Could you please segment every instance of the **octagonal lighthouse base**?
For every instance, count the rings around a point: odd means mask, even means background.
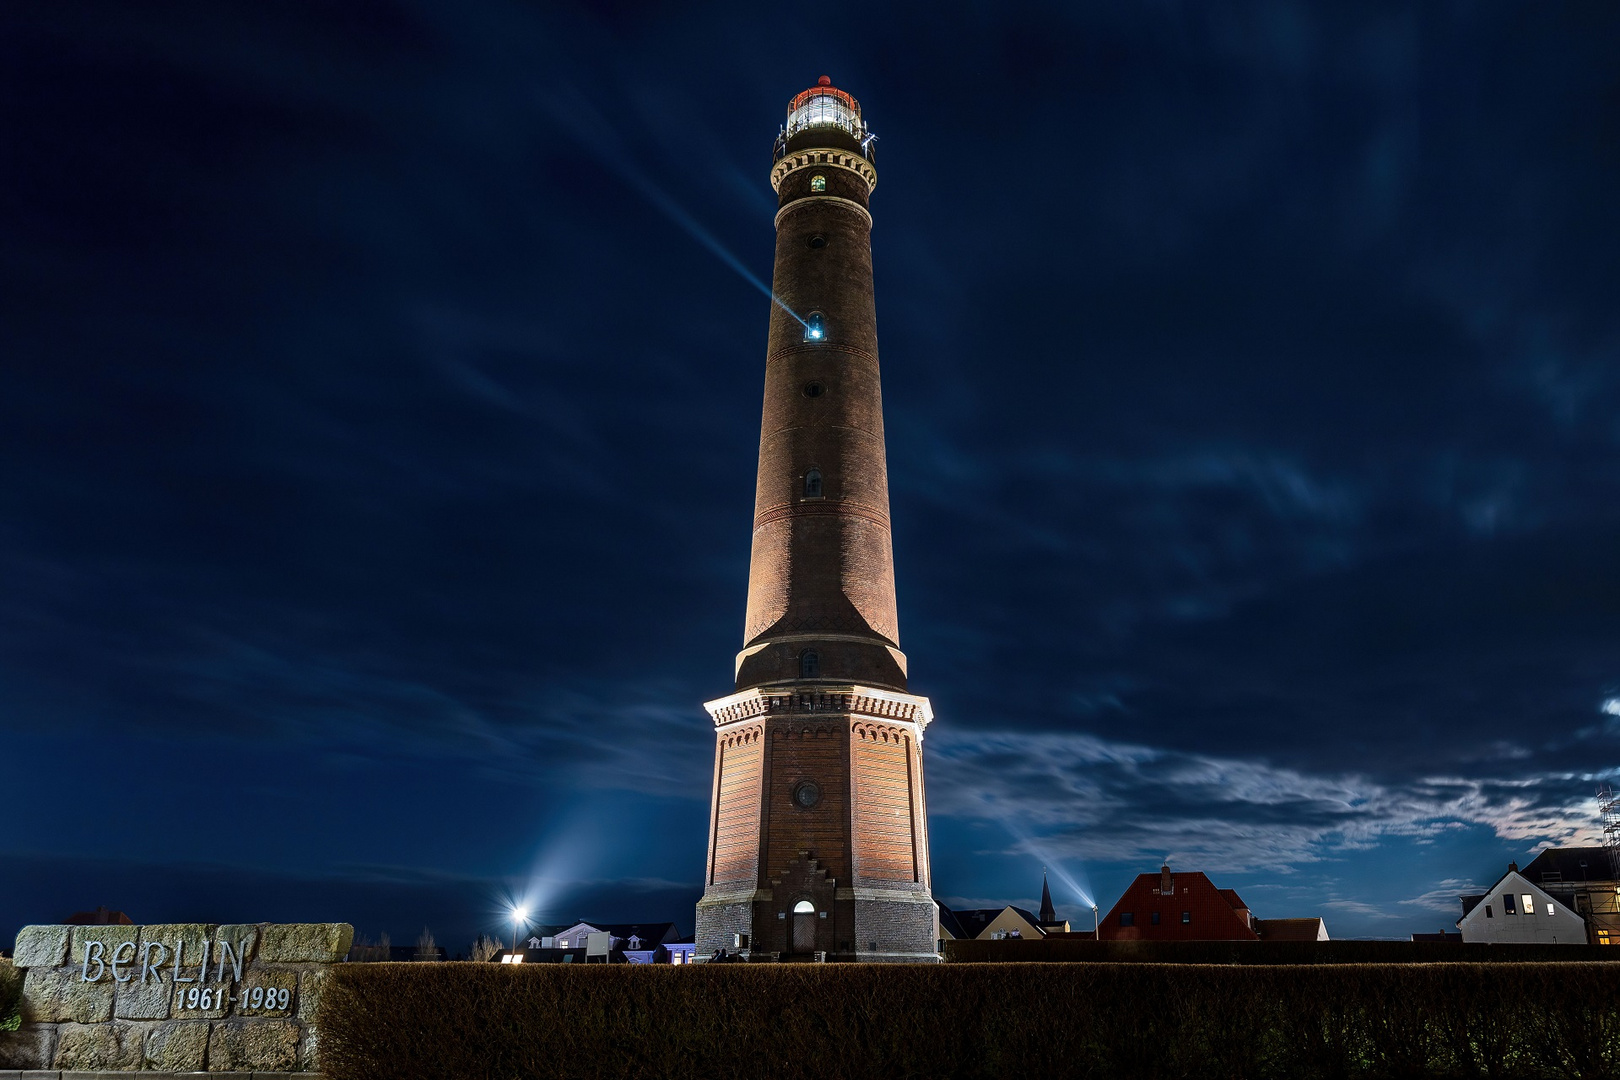
[[[869,687],[818,682],[751,689],[706,704],[717,738],[706,886],[696,914],[696,956],[707,959],[721,949],[751,960],[818,959],[869,962],[937,962],[937,912],[930,892],[925,804],[919,743],[932,714],[926,698]]]

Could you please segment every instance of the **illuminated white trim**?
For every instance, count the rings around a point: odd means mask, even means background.
[[[857,202],[839,196],[813,195],[797,199],[780,209],[775,216],[774,223],[778,229],[783,216],[792,210],[813,202],[829,202],[842,205],[856,211],[865,221],[868,228],[872,228],[873,220],[869,212]]]

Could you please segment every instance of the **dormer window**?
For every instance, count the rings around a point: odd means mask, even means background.
[[[804,320],[805,327],[803,340],[807,342],[818,342],[826,340],[826,333],[824,315],[819,312],[811,312]]]
[[[805,475],[804,482],[804,498],[823,498],[823,484],[822,475],[817,469],[809,469]]]

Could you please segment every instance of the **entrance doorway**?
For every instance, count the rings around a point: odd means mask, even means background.
[[[815,951],[816,924],[818,915],[813,904],[807,900],[797,902],[793,910],[792,943],[792,952],[799,954],[809,953]]]

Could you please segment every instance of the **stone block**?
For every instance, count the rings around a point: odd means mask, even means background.
[[[143,1065],[144,1069],[170,1072],[190,1072],[203,1070],[210,1029],[209,1023],[180,1021],[157,1026],[148,1033],[145,1044]]]
[[[295,1015],[298,1008],[299,972],[287,970],[256,970],[246,974],[242,982],[237,988],[236,1014],[240,1016],[281,1018]],[[285,991],[287,1004],[282,1006],[280,991]]]
[[[119,1023],[100,1023],[87,1025],[64,1024],[59,1030],[54,1063],[55,1067],[64,1070],[109,1070],[138,1068],[141,1060],[142,1033],[140,1029]]]
[[[310,969],[302,972],[300,976],[299,997],[297,1018],[306,1023],[314,1023],[320,1004],[331,974],[329,969]]]
[[[21,1030],[14,1032],[0,1032],[0,1068],[22,1070],[47,1068],[54,1058],[55,1042],[57,1030],[54,1025],[27,1024]]]
[[[261,1020],[219,1023],[213,1024],[209,1039],[208,1062],[210,1071],[252,1070],[257,1071],[290,1072],[298,1066],[300,1026],[292,1021]]]
[[[255,924],[224,924],[216,928],[215,935],[216,943],[214,964],[218,962],[220,943],[225,941],[243,963],[253,960],[259,938],[260,927]]]
[[[117,1019],[136,1020],[160,1020],[169,1019],[173,984],[169,979],[152,978],[142,984],[136,974],[129,982],[118,984],[114,996],[114,1015]]]
[[[114,951],[120,944],[137,942],[140,928],[133,926],[110,925],[72,927],[69,963],[83,966],[87,945],[93,941],[100,941],[103,946],[99,957],[103,962],[110,963]],[[91,971],[96,970],[92,960]],[[126,949],[124,954],[129,954],[130,950]]]
[[[30,925],[22,928],[17,934],[13,958],[14,967],[24,968],[60,966],[66,962],[70,928],[64,925]]]
[[[314,1071],[319,1071],[319,1032],[313,1027],[305,1027],[302,1033],[299,1054],[299,1068]]]
[[[80,970],[70,967],[54,969],[38,968],[28,970],[24,983],[22,1009],[25,1024],[60,1022],[94,1023],[111,1019],[114,983],[107,977],[98,982],[82,982]]]
[[[196,965],[201,962],[205,942],[210,944],[209,962],[211,967],[216,960],[212,947],[215,925],[198,923],[154,924],[139,927],[141,943],[156,942],[164,947],[168,965],[174,965],[178,953],[180,966]]]
[[[274,924],[264,926],[259,946],[258,959],[263,962],[288,963],[337,963],[345,957],[353,941],[353,926],[345,923],[325,923],[321,924]]]

